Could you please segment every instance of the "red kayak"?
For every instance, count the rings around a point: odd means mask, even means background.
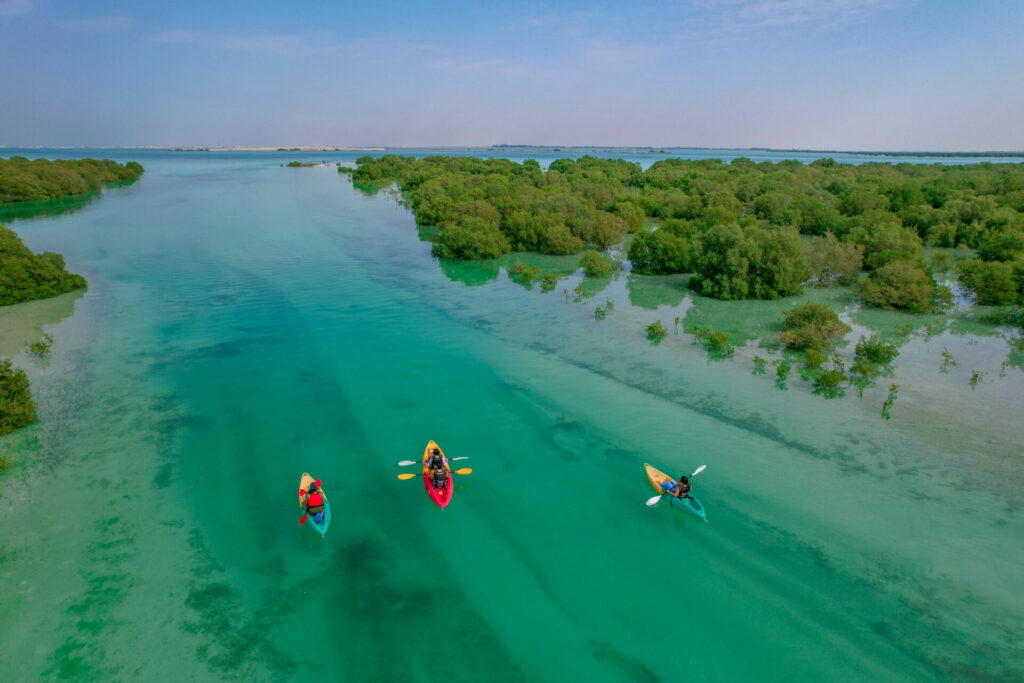
[[[440,448],[432,439],[426,446],[422,461],[424,485],[428,495],[439,507],[444,508],[450,503],[453,493],[453,478],[448,462]],[[443,468],[446,475],[444,482],[441,486],[435,486],[429,463],[435,449],[438,450],[443,460]]]

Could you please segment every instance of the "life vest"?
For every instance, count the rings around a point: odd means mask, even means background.
[[[307,500],[307,512],[314,515],[324,510],[324,501],[323,497],[319,491],[313,492],[315,493],[310,494]]]
[[[445,486],[447,482],[447,472],[442,468],[437,468],[431,472],[431,480],[435,488],[441,488]]]

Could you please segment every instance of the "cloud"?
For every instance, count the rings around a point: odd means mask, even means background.
[[[32,11],[37,3],[37,0],[0,0],[0,18],[21,16]]]
[[[896,8],[905,4],[905,0],[695,0],[689,5],[703,11],[716,29],[726,32],[735,32],[759,28],[805,26],[827,27],[863,21],[873,16]]]
[[[296,35],[261,33],[228,33],[181,30],[174,29],[157,32],[148,37],[155,42],[172,45],[192,45],[209,49],[236,52],[259,53],[285,57],[322,56],[338,53],[343,47],[339,45],[319,44],[308,37]]]
[[[103,16],[96,17],[73,19],[60,22],[60,27],[67,31],[89,33],[116,33],[130,28],[134,25],[134,21],[131,17],[123,16]]]

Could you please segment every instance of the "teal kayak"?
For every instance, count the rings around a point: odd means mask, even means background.
[[[652,488],[658,493],[666,497],[673,503],[673,508],[677,502],[678,506],[690,514],[696,517],[706,521],[706,514],[703,505],[695,498],[691,496],[682,499],[678,499],[666,493],[662,486],[663,482],[674,480],[668,475],[649,464],[645,462],[645,470]]]
[[[706,514],[703,506],[698,499],[692,497],[688,497],[684,499],[677,499],[670,501],[674,503],[679,503],[681,508],[692,515],[701,519],[706,520]]]
[[[331,521],[331,507],[329,501],[325,497],[324,502],[323,521],[323,525],[318,525],[314,515],[308,515],[308,523],[317,531],[323,535],[325,535]]]
[[[331,519],[331,507],[325,491],[321,488],[320,492],[324,500],[323,520],[322,524],[317,524],[314,514],[306,516],[307,522],[318,532],[324,536],[329,526]],[[300,491],[298,498],[300,509],[305,509],[305,503],[303,494],[315,480],[310,474],[304,472],[300,479]]]

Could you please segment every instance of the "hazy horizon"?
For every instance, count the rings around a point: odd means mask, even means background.
[[[982,5],[936,0],[701,0],[655,2],[628,8],[605,2],[566,2],[554,7],[526,1],[494,7],[462,2],[407,7],[395,2],[342,6],[320,1],[299,7],[183,2],[172,7],[100,1],[85,7],[65,0],[0,0],[0,90],[6,94],[0,113],[0,145],[7,147],[488,147],[501,144],[570,147],[622,147],[951,152],[1024,150],[1024,89],[1012,86],[1024,69],[1024,53],[1016,47],[1024,19],[1024,4],[999,0]]]

